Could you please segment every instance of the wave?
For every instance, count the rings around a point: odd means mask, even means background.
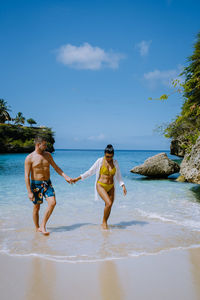
[[[107,261],[116,260],[120,260],[124,259],[133,258],[133,257],[138,258],[144,256],[151,256],[160,255],[174,251],[188,250],[193,249],[200,249],[200,245],[198,244],[188,246],[184,247],[177,247],[165,249],[155,252],[135,252],[131,253],[126,256],[113,257],[99,258],[89,258],[88,255],[83,255],[81,256],[86,258],[85,259],[81,259],[77,256],[60,256],[48,255],[33,253],[26,254],[22,254],[10,253],[10,251],[5,249],[0,250],[0,254],[3,254],[14,257],[34,257],[60,263],[70,263],[74,264],[81,263],[94,263]]]
[[[146,212],[140,209],[136,209],[139,214],[144,217],[151,219],[157,219],[162,221],[165,222],[173,223],[179,225],[186,227],[192,228],[197,231],[200,231],[200,222],[191,220],[179,220],[173,219],[167,216],[162,216],[156,213]]]

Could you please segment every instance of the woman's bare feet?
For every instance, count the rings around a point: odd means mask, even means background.
[[[108,227],[107,223],[102,223],[101,226],[101,228],[107,230],[108,228]]]
[[[50,233],[46,231],[46,228],[44,228],[40,227],[39,229],[38,227],[38,232],[42,233],[44,235],[49,235]]]

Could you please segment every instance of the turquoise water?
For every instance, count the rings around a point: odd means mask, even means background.
[[[12,154],[0,155],[0,251],[13,255],[35,255],[59,261],[67,261],[71,262],[90,261],[109,259],[115,259],[124,257],[156,254],[162,251],[169,251],[173,249],[195,247],[200,243],[200,189],[198,185],[187,183],[179,183],[175,181],[176,175],[172,175],[172,179],[152,180],[130,173],[131,168],[142,163],[149,157],[159,153],[159,151],[116,151],[115,156],[119,163],[122,175],[128,191],[127,196],[123,196],[121,188],[117,187],[115,200],[109,221],[110,226],[108,231],[101,230],[100,225],[102,218],[104,206],[104,201],[94,202],[94,176],[73,186],[66,183],[64,179],[51,168],[51,179],[56,192],[57,205],[48,223],[48,229],[51,233],[48,238],[34,232],[32,217],[32,203],[28,200],[24,179],[24,160],[27,154]],[[63,170],[67,174],[72,177],[76,177],[90,167],[96,159],[103,155],[103,151],[73,150],[62,151],[58,149],[53,155],[55,161]],[[41,206],[40,215],[42,216],[46,207],[46,202]],[[172,156],[167,153],[170,158],[175,159],[176,157]]]

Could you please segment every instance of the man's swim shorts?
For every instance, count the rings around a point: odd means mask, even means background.
[[[46,198],[55,196],[55,192],[50,179],[46,181],[43,181],[31,180],[31,189],[34,195],[34,199],[35,198],[33,202],[35,204],[39,204],[43,203],[43,197],[45,197]]]

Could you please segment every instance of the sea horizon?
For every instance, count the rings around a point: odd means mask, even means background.
[[[80,151],[78,150],[83,151],[104,151],[104,148],[100,149],[101,148],[94,149],[96,148],[89,148],[91,149],[83,148],[55,148],[55,151]],[[116,149],[115,152],[120,151],[131,151],[135,152],[137,151],[148,152],[152,151],[153,152],[163,151],[170,152],[170,150],[166,150],[152,149]]]

